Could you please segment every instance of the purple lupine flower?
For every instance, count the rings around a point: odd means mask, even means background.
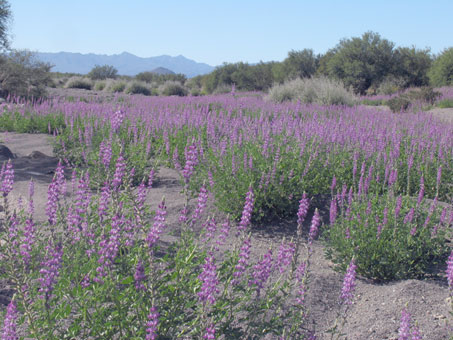
[[[450,293],[451,292],[453,291],[453,249],[447,261],[447,268],[446,272],[448,285],[450,289]]]
[[[103,187],[101,189],[101,194],[99,198],[98,211],[99,216],[102,218],[102,217],[107,215],[106,213],[107,207],[108,209],[109,202],[111,195],[110,186],[109,188],[108,182],[105,182]]]
[[[388,224],[388,209],[387,205],[384,209],[383,214],[383,220],[382,225],[385,226]]]
[[[418,327],[415,324],[412,328],[411,336],[411,340],[422,340],[422,336],[420,332]]]
[[[399,215],[402,205],[402,197],[403,196],[399,195],[396,202],[395,210],[394,214],[395,212],[395,219],[397,219]]]
[[[271,273],[272,269],[272,261],[273,263],[272,254],[272,249],[269,250],[263,257],[254,267],[252,275],[253,279],[249,281],[249,286],[256,285],[257,295],[260,296],[260,290],[264,288],[264,285],[268,279]]]
[[[57,220],[57,205],[60,195],[64,195],[65,189],[64,168],[60,161],[59,162],[53,179],[51,183],[48,188],[48,198],[46,206],[46,212],[48,219],[50,225],[54,225]]]
[[[409,340],[410,332],[410,321],[411,317],[410,315],[405,308],[404,308],[401,313],[401,319],[398,334],[399,335],[398,340]]]
[[[214,340],[215,338],[215,327],[212,323],[210,326],[206,327],[205,334],[203,335],[203,339],[210,340]]]
[[[424,195],[424,177],[422,176],[420,180],[420,186],[418,198],[417,203],[417,207],[419,207],[423,199]]]
[[[403,224],[408,224],[409,222],[409,225],[412,221],[414,216],[415,211],[414,207],[413,209],[412,207],[406,215],[403,222],[405,223]]]
[[[248,193],[247,191],[246,198],[246,199],[241,218],[241,220],[238,226],[238,232],[245,231],[248,226],[250,223],[253,210],[254,206],[254,199],[255,201],[253,189],[250,185]]]
[[[185,205],[183,209],[181,210],[180,215],[178,221],[181,223],[186,223],[188,220],[187,213],[188,215],[188,209],[186,205]]]
[[[19,338],[17,334],[16,326],[17,318],[17,311],[16,306],[14,300],[11,300],[11,301],[8,305],[1,334],[1,340],[18,340]]]
[[[250,257],[251,249],[251,240],[250,238],[246,238],[243,243],[243,244],[240,249],[239,257],[237,265],[235,267],[235,271],[233,274],[234,280],[233,278],[232,284],[237,284],[239,283],[239,279],[245,271],[248,264],[248,261]]]
[[[24,230],[24,235],[25,237],[22,244],[20,246],[20,253],[24,262],[25,266],[28,266],[30,262],[31,257],[31,253],[32,247],[35,241],[35,232],[33,220],[30,218],[28,218],[25,225]]]
[[[150,189],[152,186],[155,174],[155,171],[153,167],[150,171],[148,178],[148,188]]]
[[[11,244],[11,248],[14,256],[16,256],[18,252],[17,253],[18,241],[18,232],[19,218],[18,220],[15,210],[10,218],[10,222],[8,230],[8,235],[9,241]],[[1,254],[0,256],[0,260],[2,258]]]
[[[162,233],[166,226],[165,219],[167,214],[165,202],[165,199],[163,198],[156,211],[156,214],[154,218],[154,222],[152,227],[150,229],[146,238],[146,241],[149,248],[152,249],[159,239],[160,238],[160,234]]]
[[[157,338],[157,332],[159,320],[159,313],[157,312],[157,308],[153,306],[153,307],[150,308],[150,313],[148,316],[148,321],[146,325],[147,326],[146,331],[146,335],[145,339],[148,340],[156,340]]]
[[[442,166],[440,165],[438,169],[436,181],[437,188],[439,188],[440,183],[442,174]]]
[[[178,150],[177,146],[175,146],[173,153],[172,159],[173,163],[175,169],[179,171],[181,170],[181,165],[179,161],[179,157]]]
[[[46,245],[47,254],[45,257],[45,261],[41,263],[42,268],[40,270],[41,278],[40,276],[39,281],[41,286],[39,292],[43,294],[39,298],[46,300],[46,304],[51,297],[51,295],[53,290],[58,279],[63,255],[63,249],[60,243],[53,248],[50,243],[47,247]]]
[[[125,112],[121,109],[120,109],[113,113],[113,116],[111,120],[111,127],[113,131],[117,132],[120,128],[122,124],[125,117]]]
[[[87,288],[89,287],[90,283],[90,277],[87,273],[83,278],[80,284],[82,288],[86,289]]]
[[[314,239],[317,235],[318,234],[318,230],[321,220],[318,209],[316,207],[312,220],[309,232],[309,238],[308,236],[309,244],[313,244],[312,243]]]
[[[331,200],[330,209],[329,220],[331,225],[333,225],[335,223],[337,214],[337,207],[336,200],[334,199]]]
[[[146,279],[145,270],[142,262],[141,260],[137,263],[136,267],[135,274],[134,273],[135,287],[138,291],[139,290],[145,291],[146,288],[142,282]]]
[[[185,182],[187,185],[193,173],[195,167],[198,163],[198,158],[196,146],[197,145],[193,144],[188,147],[188,149],[186,155],[186,161],[183,171],[182,169],[183,177],[185,178]]]
[[[354,259],[352,259],[348,267],[343,281],[343,285],[340,297],[343,301],[344,304],[348,305],[352,304],[353,297],[354,297],[353,293],[356,285],[356,267]]]
[[[287,243],[283,243],[283,241],[279,248],[278,254],[277,261],[276,265],[279,270],[280,274],[283,274],[287,266],[290,264],[295,251],[295,247],[294,243],[291,242]]]
[[[297,229],[297,233],[298,237],[300,237],[302,233],[302,225],[308,212],[309,206],[309,200],[306,193],[304,192],[300,201],[299,202],[299,206],[297,214],[298,219],[297,220],[297,225],[298,223]]]
[[[229,221],[227,221],[221,225],[220,233],[216,242],[217,245],[223,245],[225,242],[227,237],[228,237],[231,227]]]
[[[217,226],[216,222],[214,218],[209,218],[203,225],[203,226],[206,230],[206,235],[204,240],[205,242],[210,239],[214,236],[216,231],[217,231]]]
[[[146,199],[147,192],[147,188],[144,181],[142,181],[137,190],[136,201],[136,206],[138,210],[142,210],[143,207]]]
[[[305,284],[306,268],[306,262],[303,262],[297,267],[296,272],[296,280],[298,284],[298,287],[296,293],[297,294],[296,301],[297,304],[301,305],[304,303],[306,290]]]
[[[107,169],[109,168],[112,156],[112,146],[110,140],[108,143],[104,143],[104,141],[102,141],[99,148],[99,156],[103,164],[106,170]]]
[[[199,195],[197,201],[197,206],[191,218],[191,225],[192,225],[198,220],[199,220],[204,211],[208,198],[208,193],[205,186],[203,185],[200,189]]]
[[[3,192],[3,196],[5,197],[11,192],[13,188],[14,178],[14,172],[11,160],[9,160],[6,165],[4,172],[2,170],[2,176],[0,176],[0,180],[2,180],[0,191]]]
[[[216,266],[214,262],[214,258],[212,254],[211,254],[205,258],[205,264],[202,272],[198,277],[202,285],[200,291],[198,294],[200,301],[204,303],[209,302],[210,304],[214,304],[216,300],[216,295],[219,291],[217,286],[219,283],[216,270]]]
[[[114,189],[118,189],[121,184],[126,171],[126,164],[124,159],[121,153],[116,162],[116,167],[113,180],[112,181],[112,185]]]
[[[333,196],[333,191],[335,190],[336,184],[336,179],[335,174],[332,179],[331,187],[330,188]]]

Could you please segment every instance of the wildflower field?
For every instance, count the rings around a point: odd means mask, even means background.
[[[1,339],[373,339],[346,333],[349,313],[359,299],[355,294],[358,279],[385,286],[401,280],[433,280],[444,288],[446,300],[453,284],[453,257],[450,245],[453,222],[453,125],[423,112],[393,113],[363,106],[324,106],[295,103],[276,104],[265,101],[259,93],[236,93],[197,97],[168,97],[118,96],[103,100],[93,97],[68,100],[63,97],[31,102],[11,100],[0,107],[0,130],[21,133],[46,133],[53,137],[55,154],[60,161],[47,191],[44,221],[35,219],[34,181],[22,205],[13,203],[10,194],[14,187],[14,163],[5,160],[0,170],[0,204],[5,208],[0,223],[0,279],[13,292],[1,315]],[[321,248],[325,259],[341,276],[341,286],[332,294],[338,298],[332,325],[321,330],[314,327],[309,300],[314,291],[311,269],[314,255]],[[179,187],[185,203],[175,216],[169,216],[168,198],[162,197],[153,209],[147,199],[158,184],[161,169],[172,169],[179,174]],[[393,339],[421,339],[425,330],[412,320],[410,307],[400,308]],[[276,221],[285,223],[285,234],[263,248],[255,235],[264,230],[271,236]],[[443,330],[436,330],[436,338],[450,336],[447,317]]]

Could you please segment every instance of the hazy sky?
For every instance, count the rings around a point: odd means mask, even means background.
[[[13,14],[11,29],[13,47],[43,52],[71,52],[109,54],[117,54],[126,51],[142,57],[156,56],[165,54],[175,56],[181,54],[191,59],[213,65],[241,61],[253,63],[261,61],[282,61],[289,51],[311,48],[317,53],[323,53],[338,43],[340,39],[358,36],[369,30],[380,33],[382,37],[394,42],[398,46],[415,46],[419,48],[431,47],[432,52],[437,53],[453,45],[453,0],[379,0],[295,1],[237,0],[183,1],[124,0],[9,0]]]

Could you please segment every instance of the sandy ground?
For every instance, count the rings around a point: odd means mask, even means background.
[[[378,284],[359,278],[357,284],[355,301],[348,311],[347,320],[343,330],[349,339],[368,339],[372,340],[391,339],[398,340],[398,330],[402,308],[406,307],[412,315],[413,321],[417,323],[425,339],[448,339],[448,332],[447,322],[451,325],[449,295],[446,279],[441,272],[437,279],[399,281],[386,284]],[[0,141],[10,149],[17,157],[13,159],[16,175],[12,196],[17,199],[19,196],[28,197],[28,181],[33,177],[35,181],[35,193],[34,200],[36,208],[35,219],[39,222],[46,221],[45,206],[47,198],[47,188],[52,178],[56,160],[53,156],[49,135],[36,134],[0,133]],[[307,294],[307,305],[310,311],[310,327],[315,329],[319,339],[331,339],[324,333],[334,322],[341,309],[339,302],[339,295],[342,287],[343,275],[334,271],[332,264],[324,258],[324,246],[319,242],[315,242],[310,271],[309,290]],[[147,196],[147,201],[154,210],[165,195],[168,211],[169,230],[175,230],[179,227],[177,219],[184,204],[184,198],[181,194],[179,175],[175,170],[162,168],[157,175],[156,184]],[[276,250],[283,237],[293,237],[296,226],[295,219],[272,225],[254,226],[252,235],[253,261],[257,260],[258,254],[264,252],[271,246]],[[0,310],[5,309],[12,292],[0,284]],[[169,242],[176,236],[166,236],[162,241]],[[38,154],[33,151],[39,151],[45,155]]]

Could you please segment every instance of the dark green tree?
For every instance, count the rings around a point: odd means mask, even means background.
[[[117,69],[110,65],[105,65],[101,66],[99,65],[95,65],[88,74],[88,77],[92,79],[93,80],[103,80],[109,78],[116,78],[118,73]]]
[[[434,61],[431,68],[428,73],[429,75],[430,81],[433,86],[449,86],[453,85],[453,47],[444,50]]]
[[[395,59],[393,75],[402,79],[404,88],[413,86],[417,87],[429,85],[428,70],[430,69],[432,62],[432,58],[430,53],[430,49],[417,49],[414,47],[400,47],[395,50],[394,60]]]
[[[288,54],[287,58],[283,62],[283,67],[286,79],[305,78],[310,77],[315,74],[318,66],[319,59],[314,53],[312,49],[306,49],[299,51],[291,50]]]
[[[9,46],[8,27],[10,23],[11,17],[11,12],[9,3],[5,0],[0,0],[0,51],[4,51],[8,49]]]
[[[354,37],[350,39],[342,39],[335,49],[335,53],[331,56],[327,62],[327,74],[332,77],[342,80],[348,88],[351,85],[356,93],[364,94],[370,86],[379,84],[393,70],[394,62],[394,43],[380,37],[379,33],[367,32],[360,37]]]

